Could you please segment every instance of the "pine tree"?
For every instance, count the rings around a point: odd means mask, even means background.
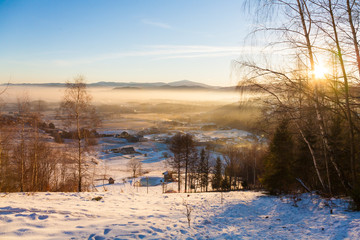
[[[217,157],[216,164],[214,171],[214,176],[212,180],[212,188],[218,190],[220,189],[222,181],[222,162],[220,158],[221,157]]]
[[[205,189],[206,192],[208,190],[209,172],[209,157],[206,153],[205,149],[202,149],[200,155],[200,161],[198,167],[198,173],[201,190]]]
[[[272,194],[285,193],[289,191],[291,184],[295,181],[291,175],[291,165],[293,161],[293,142],[289,131],[288,130],[288,120],[283,120],[279,125],[276,130],[273,138],[270,144],[269,148],[269,152],[265,159],[265,171],[261,180],[262,183],[267,190]]]

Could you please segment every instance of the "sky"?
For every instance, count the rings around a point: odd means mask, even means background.
[[[251,16],[245,13],[242,0],[136,0],[108,0],[104,1],[64,0],[59,1],[39,0],[0,0],[0,83],[35,83],[64,82],[82,74],[89,83],[102,81],[113,82],[169,82],[183,80],[195,81],[212,85],[227,86],[236,84],[231,63],[235,59],[244,54],[249,54],[251,48],[244,41],[251,29],[252,23]]]

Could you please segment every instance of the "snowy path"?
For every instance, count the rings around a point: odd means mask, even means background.
[[[333,209],[334,213],[330,215],[330,209],[322,199],[305,195],[295,208],[290,200],[266,196],[256,192],[238,192],[224,193],[221,205],[221,193],[183,194],[161,194],[161,186],[151,187],[148,195],[145,188],[140,188],[138,193],[134,188],[113,188],[107,192],[85,193],[40,193],[30,194],[14,193],[6,195],[0,193],[0,239],[148,239],[347,239],[359,239],[360,229],[360,214],[355,212],[348,212],[343,208],[336,206],[341,201],[335,200]],[[193,207],[191,228],[188,227],[185,212],[184,200]],[[99,201],[90,200],[97,196],[104,197]]]

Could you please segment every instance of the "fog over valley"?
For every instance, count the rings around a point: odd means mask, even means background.
[[[140,102],[143,101],[161,101],[168,100],[172,101],[205,102],[215,102],[219,104],[224,103],[231,103],[239,101],[241,95],[235,89],[226,91],[210,89],[194,89],[190,90],[182,89],[178,90],[166,89],[162,90],[158,89],[115,89],[112,87],[89,87],[88,90],[92,95],[94,104],[109,104],[122,103],[136,101]],[[30,100],[41,100],[49,102],[60,102],[64,94],[65,87],[27,86],[22,86],[10,85],[2,97],[7,102],[15,102],[23,96],[28,96]],[[251,95],[243,96],[246,100]]]

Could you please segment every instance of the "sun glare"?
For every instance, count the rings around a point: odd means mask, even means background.
[[[325,67],[321,65],[317,65],[315,68],[314,73],[316,79],[324,79],[329,72],[328,68]]]

